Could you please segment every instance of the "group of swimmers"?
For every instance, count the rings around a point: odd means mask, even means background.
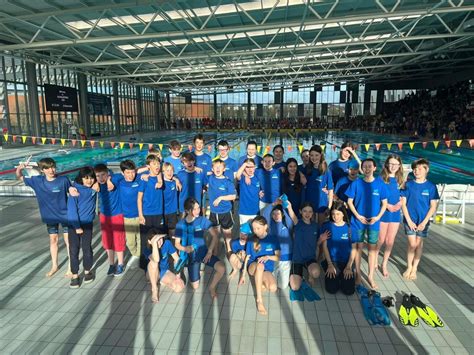
[[[217,297],[217,284],[226,272],[225,263],[219,259],[221,244],[219,236],[222,232],[226,256],[232,268],[228,279],[238,275],[238,284],[246,284],[248,275],[254,278],[257,311],[266,315],[262,292],[288,288],[299,290],[304,279],[313,287],[323,269],[325,289],[330,293],[342,292],[347,295],[353,294],[356,285],[362,283],[361,258],[363,247],[368,245],[368,265],[367,284],[377,290],[376,269],[385,278],[389,277],[388,261],[402,217],[408,240],[406,279],[415,280],[430,220],[437,208],[438,193],[435,185],[427,180],[430,164],[423,158],[413,162],[411,179],[404,179],[402,160],[396,155],[389,155],[376,178],[376,161],[368,157],[361,162],[351,143],[344,143],[336,160],[327,165],[322,147],[317,144],[301,152],[301,164],[294,158],[284,159],[284,148],[280,144],[273,147],[273,154],[257,155],[256,141],[247,142],[246,154],[237,161],[229,157],[230,145],[225,139],[217,142],[218,155],[213,159],[203,151],[205,144],[204,137],[199,134],[194,137],[193,150],[182,153],[180,142],[172,141],[169,145],[170,155],[163,160],[159,151],[151,150],[146,158],[145,166],[138,168],[132,160],[125,160],[120,163],[121,173],[112,174],[105,164],[81,168],[74,182],[56,174],[56,164],[52,158],[41,159],[38,164],[43,174],[39,176],[23,176],[24,164],[19,164],[16,177],[36,191],[42,221],[46,224],[50,240],[52,267],[46,276],[51,277],[58,271],[58,236],[61,223],[69,256],[70,288],[77,288],[96,279],[93,269],[92,233],[98,195],[102,244],[108,255],[109,267],[107,275],[121,277],[125,271],[124,253],[127,248],[131,254],[126,268],[140,267],[145,270],[151,285],[151,302],[159,302],[159,284],[179,293],[185,288],[183,268],[187,268],[187,278],[193,289],[199,288],[202,263],[214,270],[208,288],[212,298]],[[233,240],[234,214],[239,216],[240,234]],[[83,278],[79,273],[79,250],[83,252]],[[384,246],[382,263],[378,267],[378,254]]]

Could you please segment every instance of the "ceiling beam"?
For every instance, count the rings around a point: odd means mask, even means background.
[[[394,43],[406,41],[411,41],[432,40],[439,39],[443,40],[451,38],[469,37],[473,37],[474,34],[456,33],[451,34],[438,34],[422,35],[406,37],[400,37],[385,39],[364,40],[341,43],[333,43],[321,45],[298,46],[297,48],[267,48],[251,50],[240,50],[227,52],[216,54],[217,53],[208,54],[192,53],[178,57],[159,57],[153,56],[142,58],[135,60],[129,59],[100,61],[92,63],[78,63],[51,65],[55,68],[77,68],[96,67],[116,65],[122,65],[142,63],[169,63],[174,61],[189,60],[197,60],[215,58],[246,56],[266,54],[273,54],[276,52],[281,53],[295,51],[307,51],[310,49],[322,49],[376,44],[385,42],[390,43]]]
[[[0,45],[0,51],[12,51],[26,49],[39,49],[50,48],[60,46],[78,46],[87,44],[91,44],[127,42],[145,42],[149,40],[166,39],[166,40],[183,37],[183,31],[173,31],[169,32],[164,32],[146,33],[134,35],[124,35],[93,37],[79,39],[71,38],[72,39],[42,41],[25,44]],[[322,25],[337,22],[341,23],[355,21],[369,21],[373,19],[397,17],[403,17],[417,15],[422,16],[430,14],[438,14],[474,11],[474,6],[463,6],[454,8],[440,8],[432,10],[420,9],[405,11],[400,11],[392,13],[372,12],[363,14],[310,20],[305,20],[305,25]],[[238,32],[244,32],[277,29],[283,27],[297,27],[301,25],[301,21],[292,21],[286,22],[282,21],[280,22],[268,23],[255,25],[233,26],[214,28],[199,29],[187,31],[188,37],[195,37],[222,34],[230,34]]]

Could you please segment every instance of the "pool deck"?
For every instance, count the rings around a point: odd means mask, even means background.
[[[418,280],[411,282],[402,279],[401,274],[405,267],[406,238],[399,232],[390,264],[391,277],[387,281],[377,276],[382,296],[392,295],[397,299],[397,309],[390,308],[392,326],[369,326],[363,315],[358,296],[330,295],[325,293],[320,279],[315,289],[323,299],[318,302],[290,302],[287,290],[276,294],[263,294],[269,314],[264,317],[256,313],[253,287],[248,284],[237,288],[236,279],[229,282],[224,279],[219,283],[217,301],[212,305],[205,287],[211,274],[206,270],[203,284],[195,293],[188,287],[185,292],[177,295],[162,289],[159,305],[150,303],[149,288],[141,271],[128,269],[122,278],[106,277],[107,263],[105,254],[101,246],[99,229],[96,222],[93,243],[95,254],[96,281],[75,290],[68,289],[68,279],[63,277],[66,266],[66,255],[63,242],[60,251],[61,271],[50,280],[44,277],[50,266],[49,247],[45,228],[41,223],[35,198],[6,197],[0,199],[0,300],[0,317],[2,326],[0,330],[0,348],[3,354],[11,353],[78,354],[132,353],[187,354],[197,353],[350,354],[407,354],[463,354],[474,353],[473,334],[473,269],[474,207],[468,206],[466,225],[432,225],[420,266]],[[430,328],[421,321],[418,328],[404,327],[399,323],[397,313],[402,293],[412,292],[435,309],[445,323],[445,328]]]

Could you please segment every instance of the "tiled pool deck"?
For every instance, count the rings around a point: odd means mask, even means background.
[[[94,246],[97,280],[76,290],[69,289],[67,280],[64,276],[66,257],[63,242],[60,249],[61,271],[49,281],[44,275],[50,268],[49,246],[45,228],[41,223],[35,198],[1,198],[0,200],[0,322],[0,350],[2,354],[11,353],[77,354],[136,353],[180,354],[211,353],[331,354],[398,353],[461,354],[474,353],[473,310],[473,289],[474,209],[469,207],[465,225],[433,225],[425,247],[418,278],[415,282],[407,282],[400,276],[405,267],[406,238],[399,232],[390,266],[391,276],[387,281],[377,276],[382,295],[392,295],[399,301],[403,292],[411,292],[433,306],[444,322],[446,327],[433,329],[421,322],[418,328],[403,327],[398,321],[397,310],[390,308],[393,323],[390,327],[370,326],[365,319],[357,296],[327,295],[319,282],[315,290],[322,296],[321,302],[289,302],[288,291],[264,296],[269,314],[265,317],[258,315],[255,308],[254,293],[251,285],[237,287],[237,281],[222,280],[218,289],[218,300],[212,305],[204,284],[196,293],[189,288],[182,294],[173,294],[163,288],[159,304],[150,303],[149,288],[140,270],[128,270],[122,278],[106,277],[107,261],[101,245],[99,227],[95,228]],[[206,273],[203,281],[207,284],[210,274]]]

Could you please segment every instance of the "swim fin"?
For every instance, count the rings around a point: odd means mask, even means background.
[[[419,326],[419,321],[418,316],[414,307],[411,302],[410,297],[411,296],[405,295],[404,294],[402,304],[400,305],[399,312],[399,319],[402,324],[406,326],[409,325],[415,327]]]
[[[304,296],[301,288],[297,290],[293,290],[290,286],[289,290],[289,294],[291,302],[292,301],[299,301],[303,302],[304,300]]]
[[[360,300],[364,316],[370,325],[372,325],[376,324],[376,322],[373,316],[373,307],[371,302],[370,302],[368,289],[362,285],[358,285],[356,289],[357,289],[357,291],[360,296]]]
[[[412,294],[411,295],[410,299],[417,312],[419,317],[428,325],[434,328],[437,327],[444,327],[444,324],[439,317],[432,308],[423,303],[419,298]]]
[[[379,292],[374,292],[371,297],[372,303],[372,319],[374,319],[375,323],[378,324],[387,326],[391,324],[391,320],[389,314],[382,301],[381,296]]]
[[[313,290],[310,285],[307,284],[303,279],[300,290],[301,289],[305,299],[310,302],[316,301],[320,301],[322,299],[321,298],[316,291]]]

